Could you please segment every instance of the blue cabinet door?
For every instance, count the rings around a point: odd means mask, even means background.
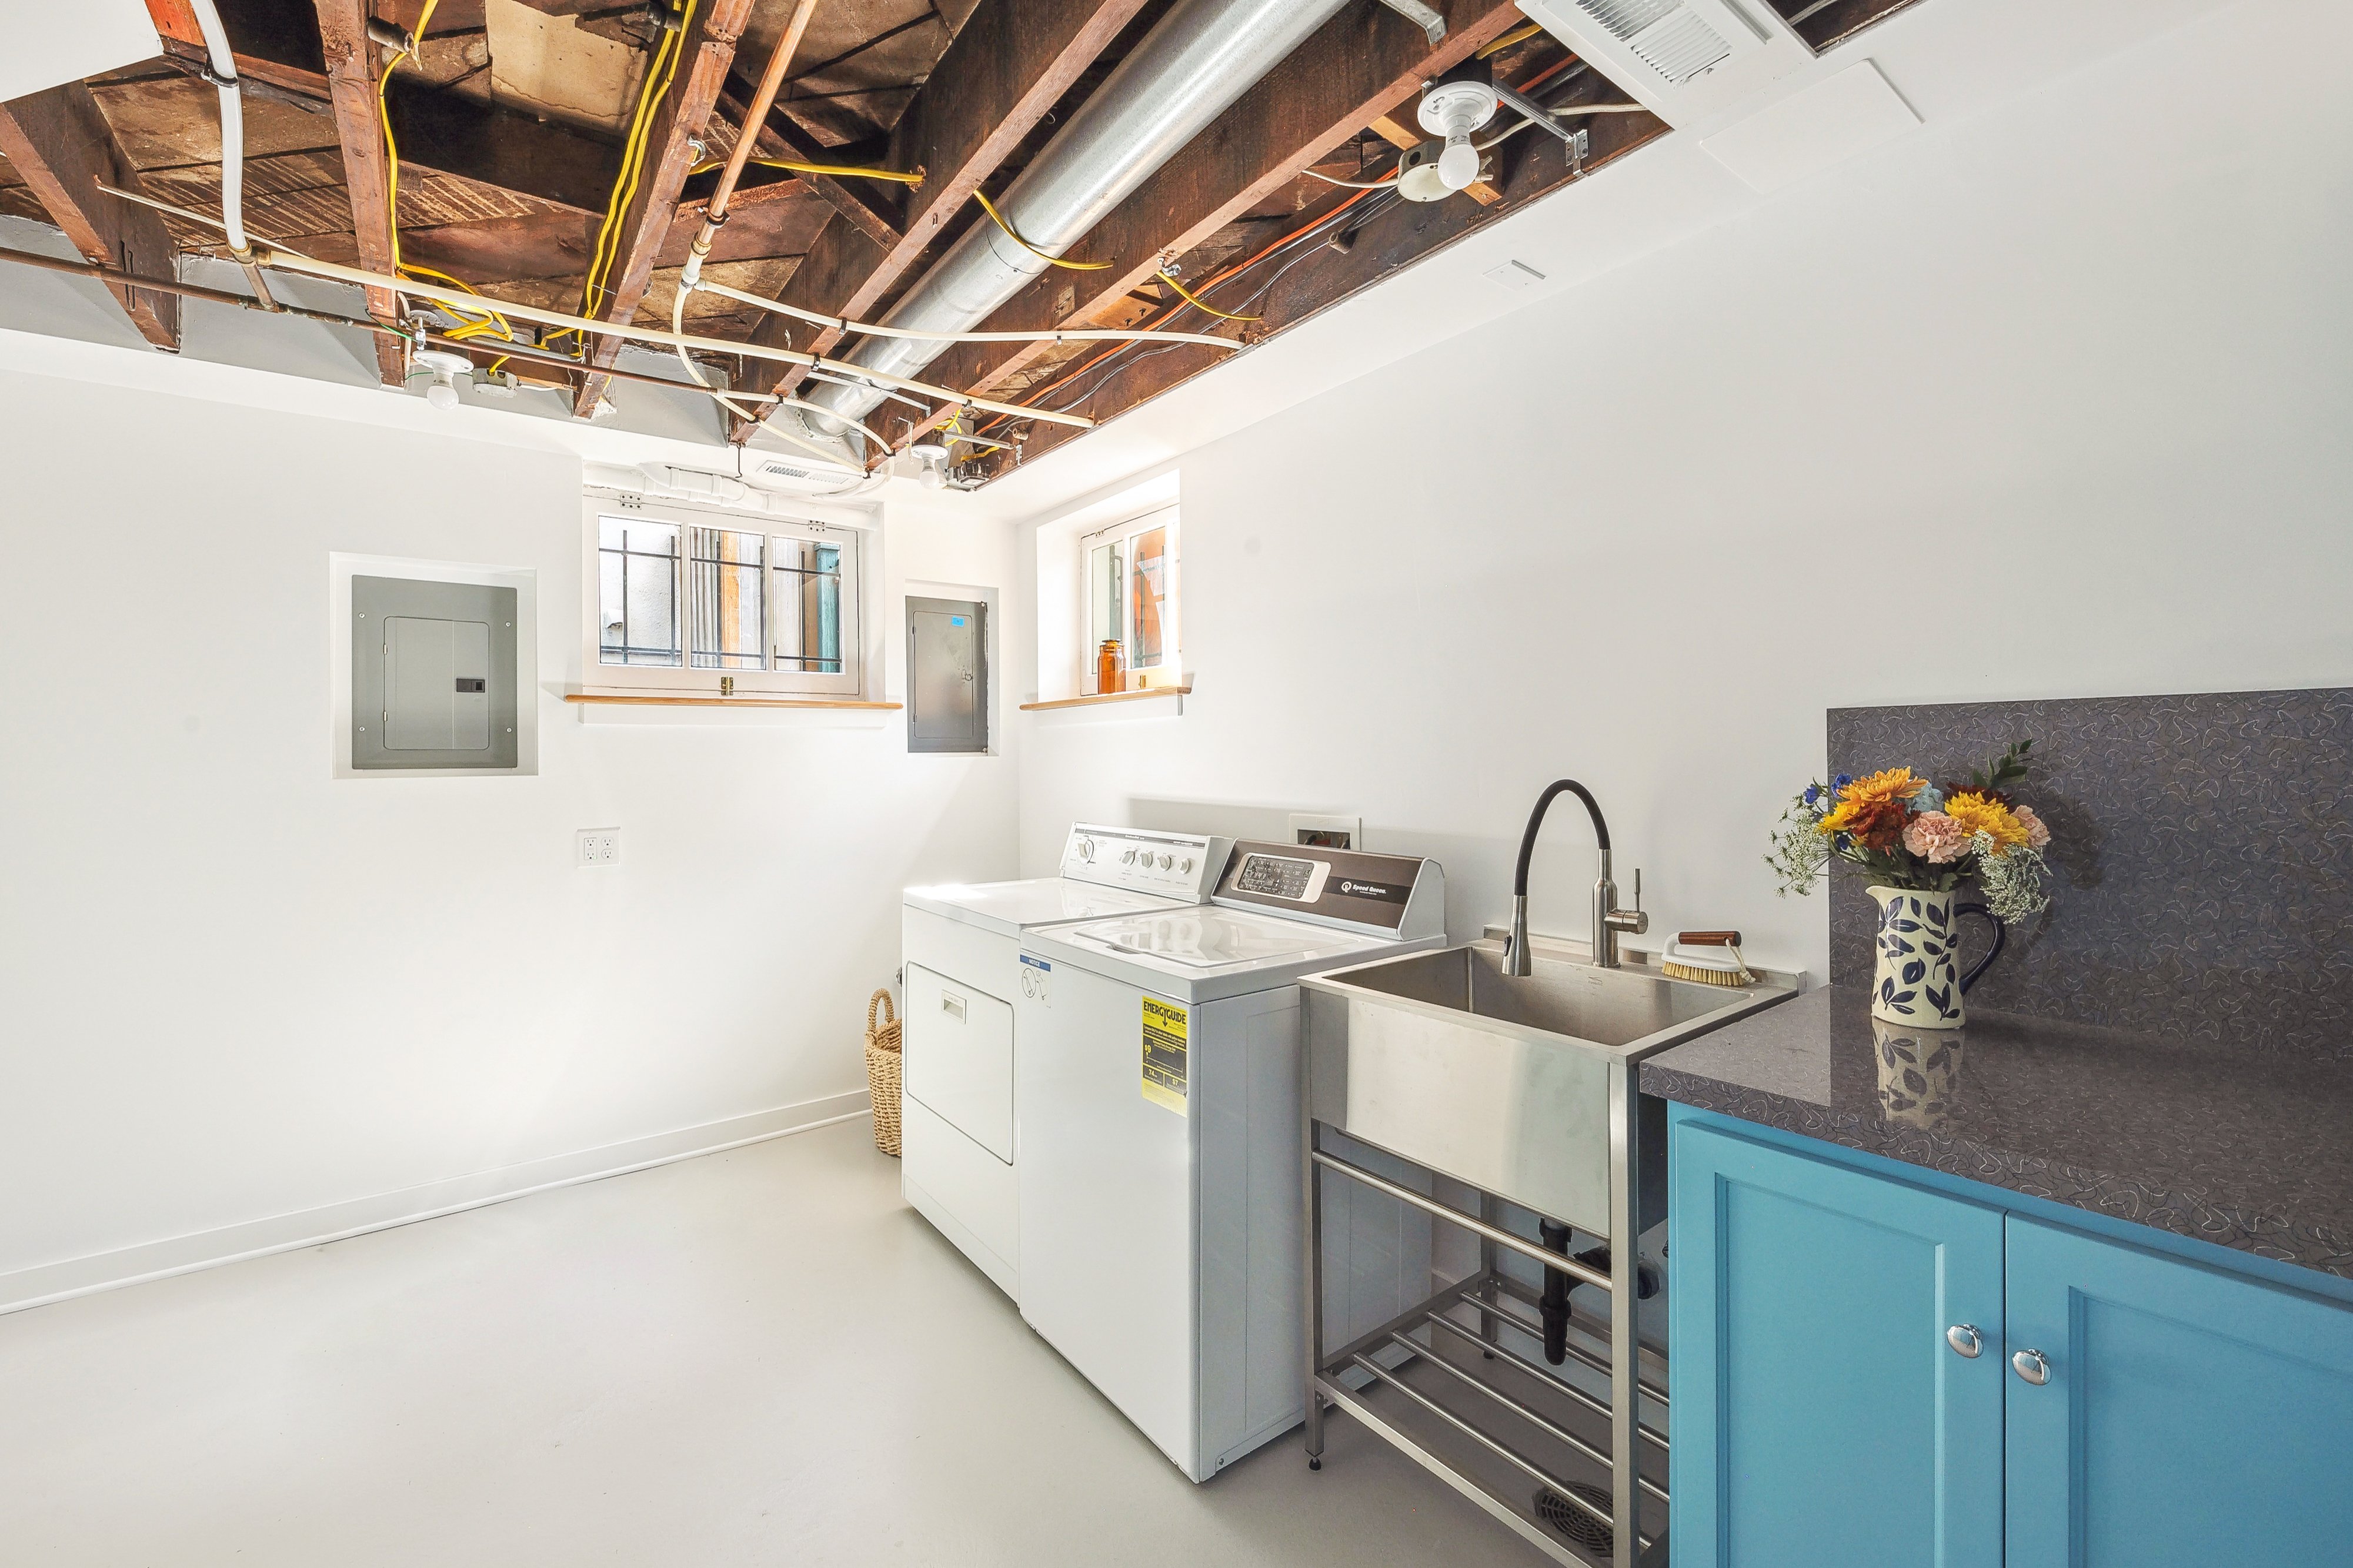
[[[1676,1568],[2000,1568],[2002,1562],[2002,1212],[1697,1125],[1677,1107],[1672,1154],[1670,1337],[1672,1549]],[[1969,1359],[1951,1346],[1948,1329],[1973,1327],[1982,1350]]]
[[[2211,1568],[2214,1564],[2312,1565],[2353,1563],[2353,1310],[2331,1302],[2012,1215],[2008,1224],[2008,1354],[2039,1354],[2048,1381],[2037,1384],[2008,1367],[2006,1455],[2009,1568]]]

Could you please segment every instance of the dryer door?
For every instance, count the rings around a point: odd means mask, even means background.
[[[906,971],[907,1014],[904,1025],[903,1091],[979,1143],[1002,1163],[1013,1162],[1013,1012],[1007,1004],[911,963]]]

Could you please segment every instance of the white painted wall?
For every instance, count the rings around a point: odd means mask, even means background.
[[[1015,759],[908,756],[898,715],[859,730],[787,720],[586,727],[553,694],[581,679],[579,458],[467,435],[527,427],[467,413],[421,426],[408,401],[352,392],[403,425],[316,417],[0,368],[7,591],[0,624],[0,1303],[383,1220],[858,1108],[865,997],[895,973],[902,884],[1013,874]],[[527,567],[538,572],[541,748],[536,778],[334,781],[329,777],[328,555],[336,551]],[[876,572],[896,695],[899,603],[909,580],[986,587],[1009,583],[1010,533],[948,497],[889,503]],[[574,869],[573,830],[617,823],[625,837],[619,868]]]
[[[1433,854],[1446,861],[1457,937],[1504,914],[1519,827],[1546,781],[1584,779],[1609,811],[1622,882],[1641,865],[1658,928],[1741,926],[1756,957],[1824,968],[1825,905],[1777,900],[1760,853],[1783,799],[1823,764],[1823,710],[1846,704],[2343,684],[2352,681],[2353,482],[2353,104],[2338,64],[2353,47],[2353,11],[2321,0],[2265,0],[2224,11],[1974,114],[1936,118],[1908,137],[1760,202],[1746,215],[1181,457],[1187,656],[1198,685],[1183,718],[1128,723],[1039,717],[1024,737],[1023,848],[1035,872],[1073,817],[1134,818],[1280,834],[1282,807],[1361,812],[1371,847]],[[1556,813],[1535,867],[1535,924],[1582,936],[1591,838],[1575,809]]]

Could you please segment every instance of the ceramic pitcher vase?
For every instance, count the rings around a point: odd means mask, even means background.
[[[2003,951],[2005,930],[1982,903],[1957,901],[1957,894],[1874,886],[1866,889],[1880,908],[1872,1015],[1880,1020],[1917,1028],[1958,1028],[1965,1023],[1964,994]],[[1993,936],[1990,951],[1964,974],[1957,967],[1957,921],[1971,914],[1986,921]]]

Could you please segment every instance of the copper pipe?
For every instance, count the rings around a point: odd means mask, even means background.
[[[683,270],[681,286],[691,290],[698,284],[702,267],[714,243],[718,229],[726,220],[728,204],[747,164],[790,65],[817,7],[818,0],[799,0],[772,54],[746,110],[734,144],[706,207],[702,224],[691,247],[690,257]]]

